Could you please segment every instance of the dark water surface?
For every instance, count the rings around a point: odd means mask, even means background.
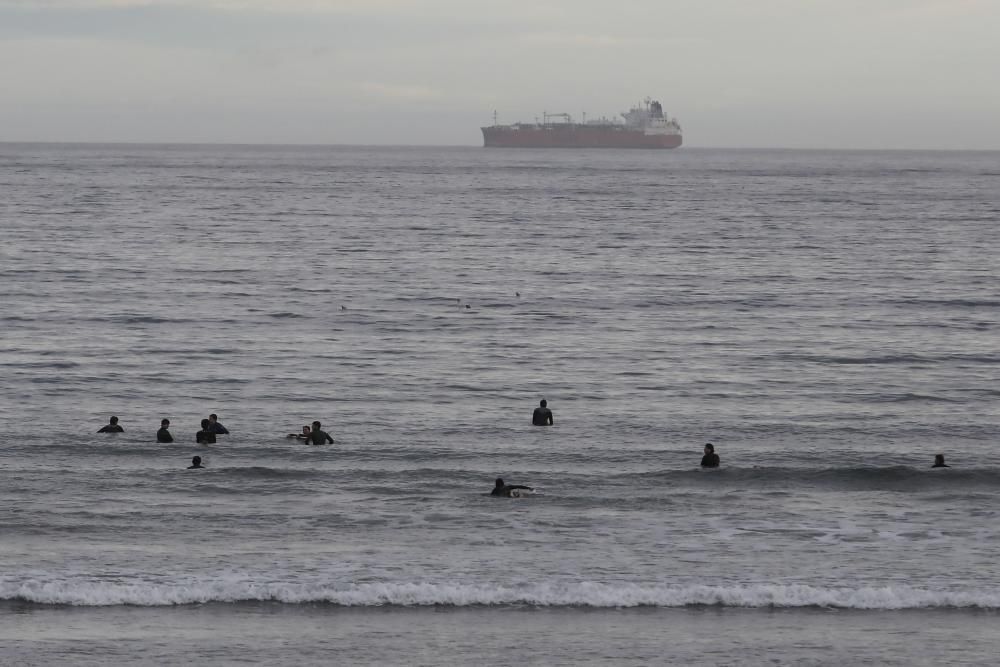
[[[0,652],[26,664],[166,663],[152,647],[192,640],[192,625],[226,627],[215,662],[329,662],[333,650],[351,650],[350,664],[464,664],[502,651],[518,662],[592,664],[657,662],[844,664],[851,655],[874,662],[989,664],[1000,643],[981,634],[1000,607],[1000,451],[1000,153],[743,151],[495,151],[479,149],[0,145],[0,621]],[[138,632],[120,654],[95,632],[129,620],[161,628],[169,640]],[[337,444],[311,448],[282,436],[320,418]],[[199,420],[214,411],[232,432],[212,446],[194,445]],[[496,476],[539,488],[531,498],[508,500],[485,496]],[[392,639],[329,639],[322,628],[368,624]],[[554,409],[555,427],[532,428],[529,413],[541,397]],[[705,625],[720,636],[709,655],[684,638]],[[943,639],[919,632],[926,622],[947,628],[963,648],[929,647]],[[700,471],[701,446],[711,441],[723,460],[718,471]],[[863,650],[866,628],[897,638],[874,653]],[[63,645],[27,629],[38,625],[87,640]],[[162,417],[170,418],[176,443],[160,446],[153,435]],[[111,413],[120,416],[124,435],[96,435]],[[944,453],[954,468],[930,470],[934,453]],[[184,470],[195,453],[206,459],[206,471]],[[285,654],[268,644],[286,636]]]

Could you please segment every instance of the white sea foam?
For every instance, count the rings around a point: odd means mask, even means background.
[[[18,600],[44,604],[61,604],[87,606],[133,605],[142,606],[163,606],[220,602],[272,601],[291,604],[304,603],[325,603],[344,606],[429,606],[526,605],[552,607],[678,607],[707,605],[727,607],[825,607],[850,609],[889,610],[950,607],[963,608],[1000,609],[1000,590],[933,590],[902,586],[846,588],[827,588],[803,585],[684,586],[628,584],[607,584],[590,582],[510,586],[475,584],[415,583],[370,583],[336,586],[240,581],[169,583],[138,582],[122,583],[76,579],[53,581],[18,579],[0,578],[0,600]]]

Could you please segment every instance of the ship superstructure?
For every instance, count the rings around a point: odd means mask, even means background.
[[[499,125],[495,117],[493,126],[482,127],[485,147],[548,148],[676,148],[682,144],[682,130],[677,120],[666,115],[660,102],[647,98],[642,105],[638,105],[621,114],[621,120],[604,118],[575,122],[569,113],[543,113],[542,122]]]

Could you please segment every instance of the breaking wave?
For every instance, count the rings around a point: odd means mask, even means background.
[[[1000,589],[937,590],[900,586],[845,588],[830,588],[802,585],[779,585],[685,586],[599,583],[537,584],[518,586],[424,583],[365,583],[340,586],[284,583],[253,583],[248,581],[172,583],[85,581],[41,581],[33,579],[14,581],[9,579],[0,583],[0,600],[52,605],[104,606],[168,606],[213,603],[275,602],[289,604],[326,604],[345,607],[508,606],[610,608],[647,607],[675,608],[704,606],[754,608],[801,608],[805,607],[874,610],[949,608],[1000,609]]]

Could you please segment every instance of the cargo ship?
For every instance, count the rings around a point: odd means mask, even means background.
[[[535,148],[648,148],[653,149],[676,148],[682,145],[682,132],[677,120],[666,115],[660,102],[647,98],[641,106],[636,106],[621,114],[622,119],[603,118],[587,120],[585,115],[580,123],[575,122],[569,113],[543,113],[542,122],[499,125],[494,112],[494,125],[481,128],[485,147]]]

